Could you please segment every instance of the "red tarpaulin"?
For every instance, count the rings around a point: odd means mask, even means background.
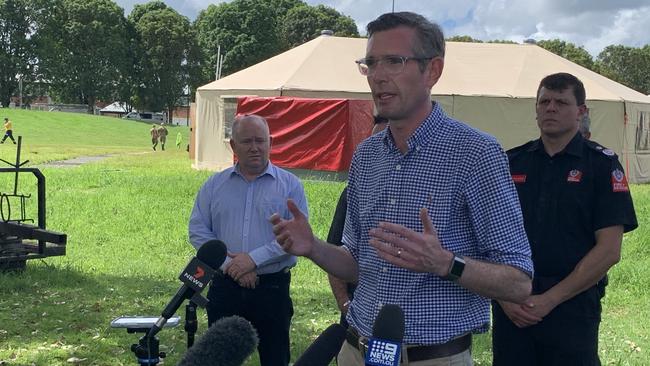
[[[272,138],[270,160],[279,167],[329,171],[345,171],[349,169],[352,155],[358,143],[370,135],[373,122],[373,101],[341,99],[320,99],[285,97],[239,97],[237,107],[237,114],[255,114],[267,118]]]

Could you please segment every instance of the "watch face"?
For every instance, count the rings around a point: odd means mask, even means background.
[[[455,255],[448,275],[444,277],[444,279],[452,281],[457,281],[461,276],[464,270],[465,264],[465,262],[463,258]]]

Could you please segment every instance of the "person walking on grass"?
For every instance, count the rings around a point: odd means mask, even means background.
[[[168,131],[164,125],[165,124],[161,124],[158,128],[157,130],[158,136],[161,146],[162,151],[166,150],[165,149],[166,138],[168,134]]]
[[[10,122],[9,118],[5,117],[4,120],[4,124],[5,134],[3,138],[0,142],[0,143],[4,143],[7,138],[10,138],[15,145],[17,143],[16,142],[13,136],[12,125],[11,120]]]
[[[177,147],[177,149],[180,149],[182,144],[182,136],[181,132],[178,132],[176,136],[176,139],[175,143]]]
[[[150,130],[151,139],[152,143],[152,147],[155,152],[158,144],[158,133],[157,126],[154,124]]]

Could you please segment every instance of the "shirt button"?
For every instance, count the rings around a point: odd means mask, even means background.
[[[400,170],[401,169],[401,165],[397,164],[399,165],[396,165],[396,170]]]
[[[387,271],[388,273],[388,268],[384,267],[382,268],[382,272],[386,273]]]
[[[395,205],[396,204],[396,200],[394,199],[390,199],[390,203],[391,205]]]

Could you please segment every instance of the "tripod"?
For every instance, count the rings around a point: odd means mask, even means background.
[[[160,352],[160,346],[159,339],[155,336],[161,328],[157,328],[153,332],[152,329],[154,325],[151,321],[156,318],[143,319],[143,318],[134,317],[132,318],[123,318],[128,333],[145,333],[136,344],[131,344],[131,351],[135,354],[138,364],[144,366],[151,366],[156,365],[166,356],[165,352]],[[185,321],[184,329],[187,334],[187,348],[189,349],[194,344],[195,336],[198,327],[197,314],[197,304],[191,300],[186,304]],[[174,328],[178,323],[179,317],[175,317],[165,324]],[[114,327],[124,327],[124,325],[119,325],[115,324]]]

